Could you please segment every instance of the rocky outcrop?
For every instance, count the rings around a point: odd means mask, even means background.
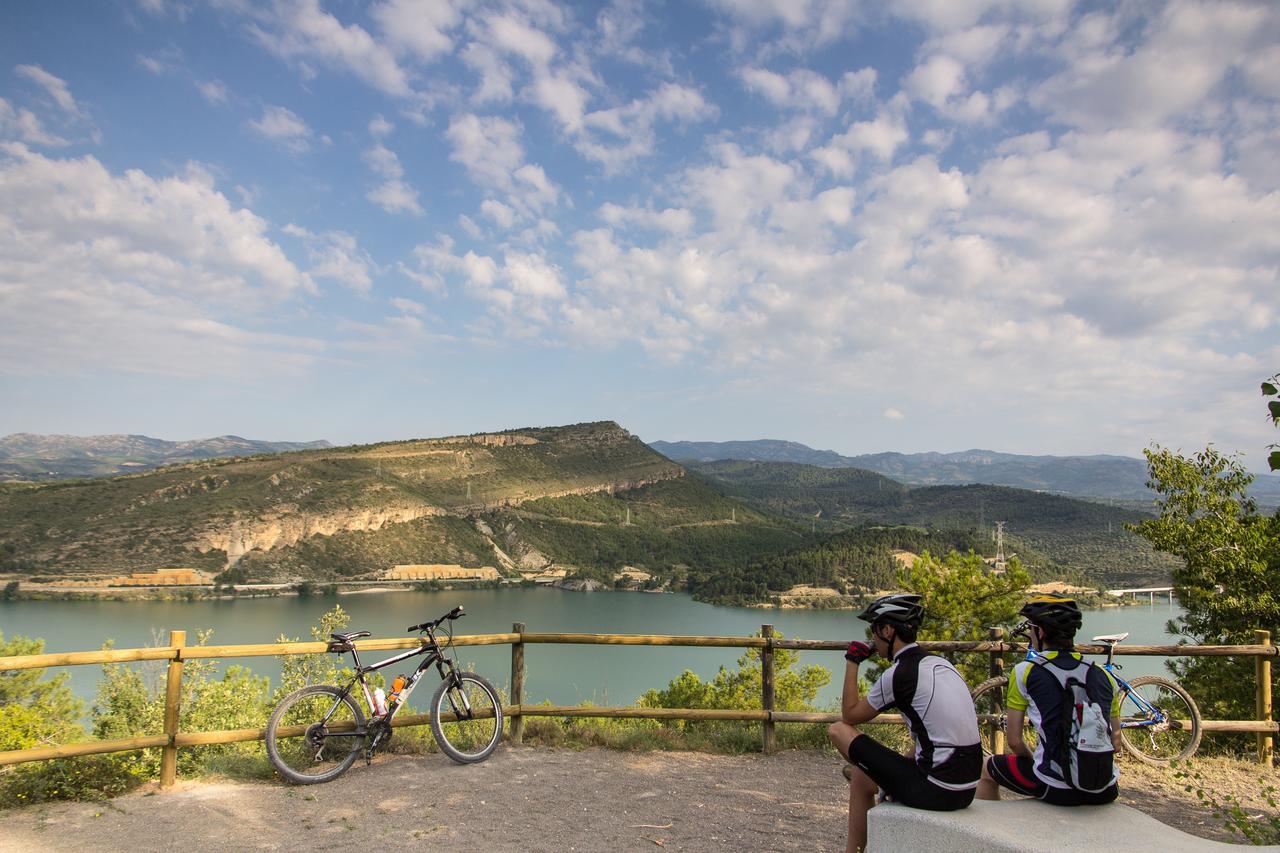
[[[572,591],[584,591],[589,592],[607,590],[606,586],[598,581],[589,579],[564,579],[552,583],[551,586]]]
[[[226,551],[229,566],[234,564],[250,550],[265,550],[292,545],[311,536],[329,536],[342,531],[358,532],[380,530],[390,525],[412,521],[425,517],[446,515],[445,511],[435,506],[417,505],[313,514],[294,512],[283,509],[264,518],[232,522],[226,526],[204,532],[193,545],[202,553],[219,550]]]
[[[530,436],[518,434],[480,434],[480,435],[452,437],[435,440],[442,444],[472,444],[491,447],[504,447],[526,445],[534,445],[540,443],[537,439]]]

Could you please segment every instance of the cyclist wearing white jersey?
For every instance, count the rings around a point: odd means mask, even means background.
[[[980,774],[981,748],[976,716],[968,687],[950,662],[922,651],[915,641],[924,613],[920,595],[896,594],[875,599],[858,617],[870,623],[868,634],[871,644],[855,641],[849,643],[840,721],[829,726],[829,738],[851,763],[847,852],[864,850],[867,836],[867,813],[874,805],[878,787],[895,802],[914,808],[943,811],[963,809],[972,802]],[[892,707],[900,711],[907,721],[915,743],[912,757],[896,753],[857,728]],[[893,661],[864,698],[859,695],[858,666],[875,652]]]

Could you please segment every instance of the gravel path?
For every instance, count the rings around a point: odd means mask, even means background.
[[[425,849],[446,844],[457,849],[493,851],[742,850],[843,850],[848,790],[833,755],[790,751],[771,756],[555,749],[504,746],[482,765],[460,766],[439,755],[385,758],[325,785],[294,787],[276,783],[186,783],[164,794],[134,793],[106,803],[72,803],[37,806],[5,813],[0,826],[0,849],[14,853],[56,850],[128,851],[132,853],[216,848],[226,850],[340,850]]]

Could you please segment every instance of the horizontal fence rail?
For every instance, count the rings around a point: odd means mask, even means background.
[[[530,632],[519,622],[512,632],[454,636],[452,646],[512,645],[511,705],[504,705],[504,714],[510,719],[509,740],[520,743],[526,717],[563,717],[755,722],[764,725],[764,751],[774,748],[773,727],[776,723],[824,724],[840,720],[838,713],[777,711],[773,706],[773,651],[779,649],[809,651],[844,651],[847,642],[774,638],[771,625],[762,626],[761,636],[690,636]],[[762,708],[749,710],[574,706],[523,703],[525,646],[530,644],[753,648],[762,650]],[[177,748],[264,740],[265,728],[193,732],[179,732],[181,667],[184,660],[320,654],[328,652],[328,641],[208,646],[185,646],[185,632],[173,631],[168,646],[0,657],[0,673],[51,667],[168,661],[164,734],[109,740],[95,740],[0,753],[0,766],[53,759],[155,748],[162,748],[161,786],[174,783]],[[1257,734],[1259,760],[1271,763],[1272,737],[1280,728],[1271,717],[1270,682],[1271,659],[1280,656],[1267,631],[1258,631],[1255,645],[1120,645],[1116,656],[1254,657],[1258,682],[1257,720],[1202,720],[1203,731]],[[1027,645],[1004,641],[995,629],[990,640],[975,642],[954,641],[920,642],[922,649],[933,652],[987,654],[991,657],[992,674],[1003,674],[1003,654],[1025,653]],[[419,647],[418,638],[362,639],[353,644],[360,651],[392,651]],[[428,725],[427,713],[396,716],[393,727]],[[1082,654],[1104,655],[1108,647],[1092,644],[1075,647]],[[877,723],[904,724],[902,716],[886,714],[875,718]],[[980,715],[980,722],[993,722],[992,715]]]

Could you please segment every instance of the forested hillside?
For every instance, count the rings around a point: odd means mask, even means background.
[[[780,463],[722,461],[689,465],[692,470],[714,482],[727,493],[763,510],[794,518],[824,520],[830,525],[862,525],[871,523],[975,530],[989,541],[995,521],[1004,521],[1008,552],[1031,549],[1044,553],[1062,573],[1089,578],[1094,582],[1115,585],[1169,580],[1172,564],[1168,557],[1155,553],[1147,543],[1123,526],[1149,516],[1135,510],[1019,489],[988,485],[907,487],[870,472]]]
[[[870,592],[894,588],[896,574],[902,564],[894,555],[895,550],[918,554],[927,551],[940,556],[952,551],[987,553],[991,543],[973,530],[867,526],[845,531],[813,543],[742,566],[715,573],[698,573],[690,578],[690,586],[696,597],[717,603],[749,604],[768,600],[773,595],[800,584],[832,588],[845,595],[860,595]]]

